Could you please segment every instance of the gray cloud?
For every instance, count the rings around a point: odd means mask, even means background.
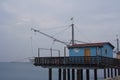
[[[60,29],[56,30],[42,30],[54,27],[62,26],[71,24],[70,18],[74,16],[74,21],[76,28],[77,26],[77,31],[75,31],[76,39],[78,39],[82,41],[93,41],[91,42],[109,41],[113,43],[114,45],[115,41],[115,36],[116,34],[120,35],[120,23],[119,25],[120,17],[120,4],[119,6],[120,1],[118,0],[113,1],[113,0],[62,0],[55,0],[51,1],[47,0],[1,0],[0,3],[0,38],[1,36],[0,45],[0,53],[1,51],[0,57],[0,61],[6,61],[20,59],[25,57],[34,56],[37,54],[37,47],[45,47],[49,48],[52,44],[52,40],[46,37],[36,33],[31,32],[30,28],[32,27],[35,28],[39,29],[51,35],[52,35],[60,31]],[[58,36],[55,36],[58,38],[66,41],[71,39],[71,35],[70,30],[69,31],[62,34]],[[59,44],[56,44],[52,47],[59,48],[63,49],[63,45]],[[32,43],[33,47],[33,52],[32,54],[31,47],[31,38],[30,40],[31,35],[33,39]]]

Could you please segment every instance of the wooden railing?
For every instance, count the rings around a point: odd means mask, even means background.
[[[109,67],[113,67],[120,68],[120,60],[118,59],[105,57],[99,56],[71,56],[67,57],[35,57],[35,60],[34,65],[39,66],[44,66],[45,67],[50,66],[59,67],[57,66],[61,67],[59,66],[63,67],[61,66],[72,67],[102,67],[100,68]]]

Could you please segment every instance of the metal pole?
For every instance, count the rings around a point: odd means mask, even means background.
[[[66,47],[64,47],[64,57],[66,57]]]
[[[72,25],[72,45],[74,45],[74,24],[72,23],[71,27]]]
[[[51,58],[52,56],[52,48],[50,48]]]
[[[117,54],[119,51],[119,43],[118,34],[117,37]]]
[[[60,50],[58,50],[58,55],[60,58]]]
[[[64,47],[64,65],[65,63],[66,59],[65,61],[66,57],[65,59],[66,55],[66,47]]]
[[[38,57],[40,57],[40,48],[38,48]]]

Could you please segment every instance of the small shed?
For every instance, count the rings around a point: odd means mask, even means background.
[[[109,57],[113,57],[113,52],[114,46],[109,42],[101,42],[97,43],[93,43],[79,44],[75,44],[71,46],[68,46],[69,52],[69,56],[102,56]]]

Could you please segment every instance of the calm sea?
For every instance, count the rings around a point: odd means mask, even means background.
[[[33,64],[29,63],[14,63],[4,62],[0,62],[0,80],[48,80],[48,69],[34,66]],[[53,80],[58,80],[58,71],[57,69],[53,69]],[[98,80],[104,80],[103,77],[103,70],[98,70],[98,76],[100,79]],[[91,73],[90,74],[91,79],[89,80],[93,80],[93,70],[90,70]],[[85,77],[85,69],[83,73],[84,75]],[[86,80],[85,78],[84,76],[84,80]]]

